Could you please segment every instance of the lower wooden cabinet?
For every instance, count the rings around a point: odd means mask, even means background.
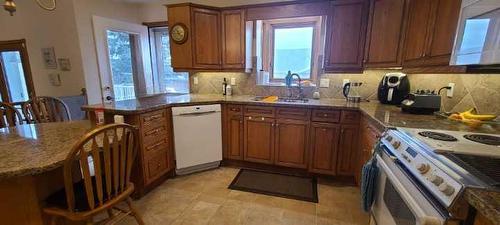
[[[227,132],[227,153],[226,157],[230,159],[241,160],[243,159],[243,150],[244,144],[243,146],[244,132],[244,121],[243,116],[237,115],[232,115],[227,118],[227,122],[226,126]]]
[[[372,150],[377,141],[380,137],[383,131],[379,129],[365,117],[363,117],[360,124],[359,137],[358,154],[356,157],[356,161],[357,161],[354,165],[356,166],[355,171],[355,179],[358,186],[361,182],[361,171],[363,166],[372,156]]]
[[[336,175],[337,154],[338,150],[338,146],[340,134],[340,125],[336,124],[328,123],[312,123],[310,131],[310,160],[309,171],[311,172],[325,174]]]
[[[356,162],[355,158],[357,150],[358,137],[359,129],[358,125],[341,125],[340,132],[339,149],[337,157],[337,174],[340,175],[350,176],[354,175],[355,171],[355,167],[354,165]]]
[[[275,129],[275,159],[274,161],[276,165],[298,168],[307,168],[307,152],[308,146],[307,146],[309,130],[309,121],[284,119],[276,120]]]
[[[247,116],[244,120],[244,160],[246,161],[262,163],[269,164],[273,164],[274,160],[274,119],[270,118],[253,116]]]

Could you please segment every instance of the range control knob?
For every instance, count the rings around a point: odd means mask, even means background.
[[[393,138],[392,136],[387,136],[385,139],[390,142],[394,139]]]
[[[448,196],[451,196],[455,191],[454,187],[451,186],[447,184],[441,184],[443,185],[439,186],[439,190],[443,193]]]
[[[437,175],[432,175],[430,179],[431,182],[437,186],[441,185],[443,182],[443,178]]]
[[[398,149],[400,147],[401,143],[400,141],[396,141],[392,143],[393,147],[396,149]]]
[[[421,163],[417,165],[417,168],[420,173],[420,174],[424,174],[428,172],[430,169],[430,168],[429,164],[425,163]]]

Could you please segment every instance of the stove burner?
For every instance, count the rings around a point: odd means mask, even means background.
[[[453,142],[458,140],[456,138],[452,136],[447,134],[430,131],[422,131],[424,132],[419,132],[418,134],[425,137],[437,140],[444,141],[446,141]]]
[[[464,135],[464,138],[476,142],[489,145],[500,146],[500,137],[488,135],[475,134],[471,134],[469,135]]]

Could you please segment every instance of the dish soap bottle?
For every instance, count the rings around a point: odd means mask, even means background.
[[[232,94],[232,88],[230,84],[229,83],[226,87],[226,96],[231,96]]]
[[[225,95],[227,94],[227,83],[226,78],[223,79],[222,88],[222,94]]]

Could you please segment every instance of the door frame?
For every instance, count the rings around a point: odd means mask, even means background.
[[[22,63],[24,76],[27,89],[28,89],[28,98],[32,98],[36,97],[34,85],[32,77],[31,68],[29,61],[29,57],[26,45],[26,39],[19,39],[17,40],[0,41],[0,52],[9,51],[19,51]],[[2,59],[0,57],[0,93],[4,102],[9,102],[11,101],[8,89],[9,88],[6,79],[6,75],[4,70],[3,63]]]
[[[154,93],[154,85],[152,71],[150,51],[148,28],[142,25],[93,15],[92,18],[94,32],[94,36],[97,58],[99,77],[103,102],[106,102],[105,90],[108,85],[111,89],[111,96],[114,100],[114,96],[111,65],[109,59],[109,51],[107,39],[107,32],[108,30],[124,32],[135,35],[140,39],[131,44],[136,53],[140,53],[140,55],[135,55],[132,51],[132,58],[135,58],[137,65],[134,65],[138,74],[134,79],[134,84],[136,92],[136,97],[140,97],[146,95]]]

